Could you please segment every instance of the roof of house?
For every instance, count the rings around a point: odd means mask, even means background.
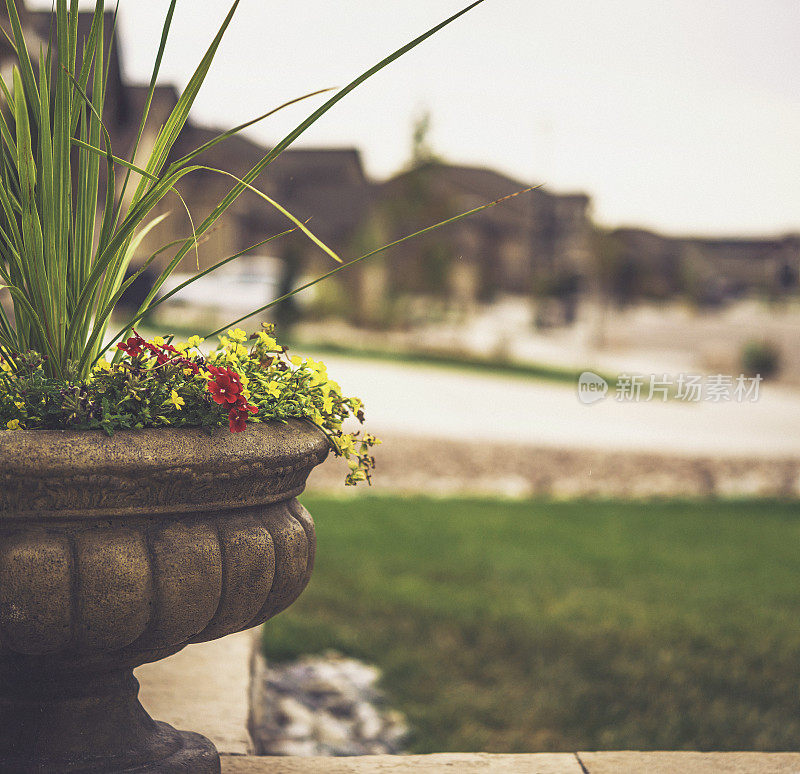
[[[448,209],[454,209],[452,214],[512,196],[532,186],[491,169],[462,165],[453,165],[440,162],[431,162],[418,168],[405,171],[380,185],[380,194],[388,199],[407,194],[407,188],[417,182],[415,178],[432,187],[436,194],[449,201]],[[543,205],[547,208],[551,196],[548,192],[538,189],[505,201],[502,206],[485,210],[472,218],[470,222],[496,226],[509,225],[527,227],[534,211]]]

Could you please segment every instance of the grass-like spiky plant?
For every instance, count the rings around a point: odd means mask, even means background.
[[[478,0],[381,61],[331,97],[281,140],[241,179],[233,177],[231,190],[185,240],[164,246],[139,267],[137,273],[125,281],[132,258],[150,230],[159,222],[153,211],[183,177],[208,168],[193,162],[202,153],[273,112],[226,132],[175,162],[167,163],[240,0],[236,0],[156,139],[146,162],[136,163],[177,1],[169,4],[136,141],[128,159],[115,156],[103,119],[111,41],[104,39],[104,1],[97,1],[87,39],[78,39],[78,0],[57,0],[49,42],[31,52],[14,0],[5,0],[11,27],[6,36],[17,56],[11,83],[0,80],[4,103],[0,117],[0,283],[8,289],[13,303],[13,320],[0,309],[0,353],[10,363],[18,353],[34,350],[45,356],[48,376],[58,379],[84,379],[112,341],[127,331],[150,310],[189,283],[157,300],[158,289],[243,192],[250,189],[287,216],[287,227],[300,230],[340,263],[330,274],[393,246],[385,245],[345,263],[280,205],[253,187],[253,182],[275,159],[326,112],[360,84],[483,1]],[[140,309],[115,336],[109,337],[108,327],[114,307],[131,281],[165,250],[176,250]],[[191,281],[241,256],[226,257]],[[255,314],[283,300],[277,298]],[[464,213],[446,222],[451,222],[472,213]]]

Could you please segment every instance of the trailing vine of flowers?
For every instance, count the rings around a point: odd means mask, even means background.
[[[196,335],[184,343],[161,337],[146,340],[137,333],[117,345],[118,355],[112,363],[102,358],[93,368],[89,379],[53,379],[46,374],[44,356],[31,352],[0,357],[0,430],[41,429],[102,430],[111,435],[116,431],[151,427],[201,427],[210,430],[227,425],[232,433],[245,432],[248,424],[299,419],[315,424],[326,435],[334,453],[348,461],[347,485],[369,482],[375,463],[370,449],[381,442],[370,433],[345,432],[344,425],[349,418],[364,424],[363,403],[357,398],[344,396],[339,385],[329,377],[324,363],[293,355],[276,341],[272,327],[265,325],[263,330],[250,336],[239,328],[228,331],[217,347],[205,355],[201,347],[205,341]]]

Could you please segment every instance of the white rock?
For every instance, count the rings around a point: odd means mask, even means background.
[[[291,696],[286,696],[279,699],[277,705],[279,713],[289,723],[300,722],[309,724],[313,723],[314,716],[312,711],[301,702]]]
[[[408,732],[403,713],[385,708],[383,696],[376,687],[380,678],[379,669],[331,652],[322,657],[306,656],[293,663],[281,664],[271,668],[264,664],[257,678],[258,687],[253,690],[253,739],[259,754],[308,756],[319,755],[348,756],[370,754],[393,754],[402,752],[402,743]]]
[[[383,723],[379,714],[373,705],[363,702],[357,705],[354,713],[357,721],[356,728],[362,740],[367,741],[377,740],[381,733],[383,727]]]
[[[316,740],[321,744],[333,747],[347,744],[352,737],[353,724],[341,721],[324,712],[315,718],[313,733]]]
[[[347,659],[341,665],[341,672],[347,681],[351,683],[361,690],[371,689],[376,684],[380,677],[380,673],[377,668],[351,659]]]

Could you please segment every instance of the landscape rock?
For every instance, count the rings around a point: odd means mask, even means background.
[[[287,755],[299,757],[397,754],[402,752],[408,729],[404,716],[397,710],[389,707],[379,689],[380,671],[373,666],[333,653],[317,656],[306,656],[294,662],[270,665],[257,652],[253,661],[250,730],[256,752],[261,755]]]

